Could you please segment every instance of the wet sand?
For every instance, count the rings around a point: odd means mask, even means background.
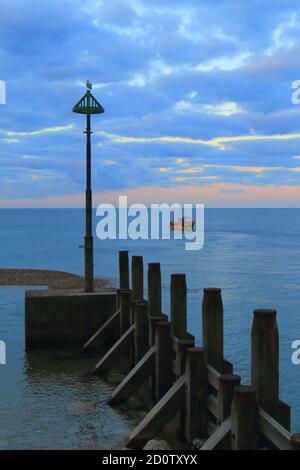
[[[71,273],[58,271],[48,270],[26,269],[4,269],[0,269],[0,285],[12,285],[41,286],[48,286],[49,289],[71,289],[84,288],[84,281],[83,277]],[[101,288],[110,286],[110,282],[107,280],[99,278],[95,278],[94,283],[95,288]]]

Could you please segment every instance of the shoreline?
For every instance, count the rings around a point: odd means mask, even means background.
[[[21,285],[30,286],[46,286],[50,289],[71,289],[84,288],[84,279],[82,276],[67,272],[61,271],[41,269],[7,268],[0,268],[0,285],[21,286]],[[111,284],[109,280],[101,278],[94,278],[94,284],[95,288],[111,287]]]

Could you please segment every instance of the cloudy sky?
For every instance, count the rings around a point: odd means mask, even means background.
[[[84,83],[88,79],[94,83],[93,92],[105,109],[105,114],[93,117],[93,183],[95,202],[115,200],[119,194],[128,194],[130,200],[137,202],[177,201],[202,202],[211,207],[300,206],[300,106],[292,103],[292,82],[300,78],[300,6],[297,0],[215,0],[10,0],[1,0],[0,27],[0,79],[6,82],[6,104],[0,104],[0,207],[74,207],[82,205],[85,176],[84,117],[72,113],[72,107],[85,92]]]

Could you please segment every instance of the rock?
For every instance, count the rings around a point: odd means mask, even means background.
[[[205,441],[205,439],[196,438],[196,440],[195,438],[192,444],[192,449],[198,450],[199,449],[204,445]]]
[[[113,384],[118,384],[123,380],[124,376],[125,375],[115,370],[111,370],[107,376],[107,379],[108,383]]]
[[[143,450],[171,450],[171,448],[167,441],[165,440],[159,440],[151,439],[153,440],[149,440],[144,447]]]

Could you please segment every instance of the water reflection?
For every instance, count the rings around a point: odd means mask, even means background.
[[[0,390],[0,449],[105,449],[122,447],[127,436],[141,417],[139,408],[131,401],[123,407],[114,410],[105,403],[111,392],[113,385],[89,373],[95,363],[95,358],[77,359],[58,359],[57,354],[50,351],[24,353],[24,336],[23,325],[24,319],[23,304],[24,288],[8,288],[0,287],[0,331],[4,331],[8,348],[8,364],[0,368],[1,385]]]

